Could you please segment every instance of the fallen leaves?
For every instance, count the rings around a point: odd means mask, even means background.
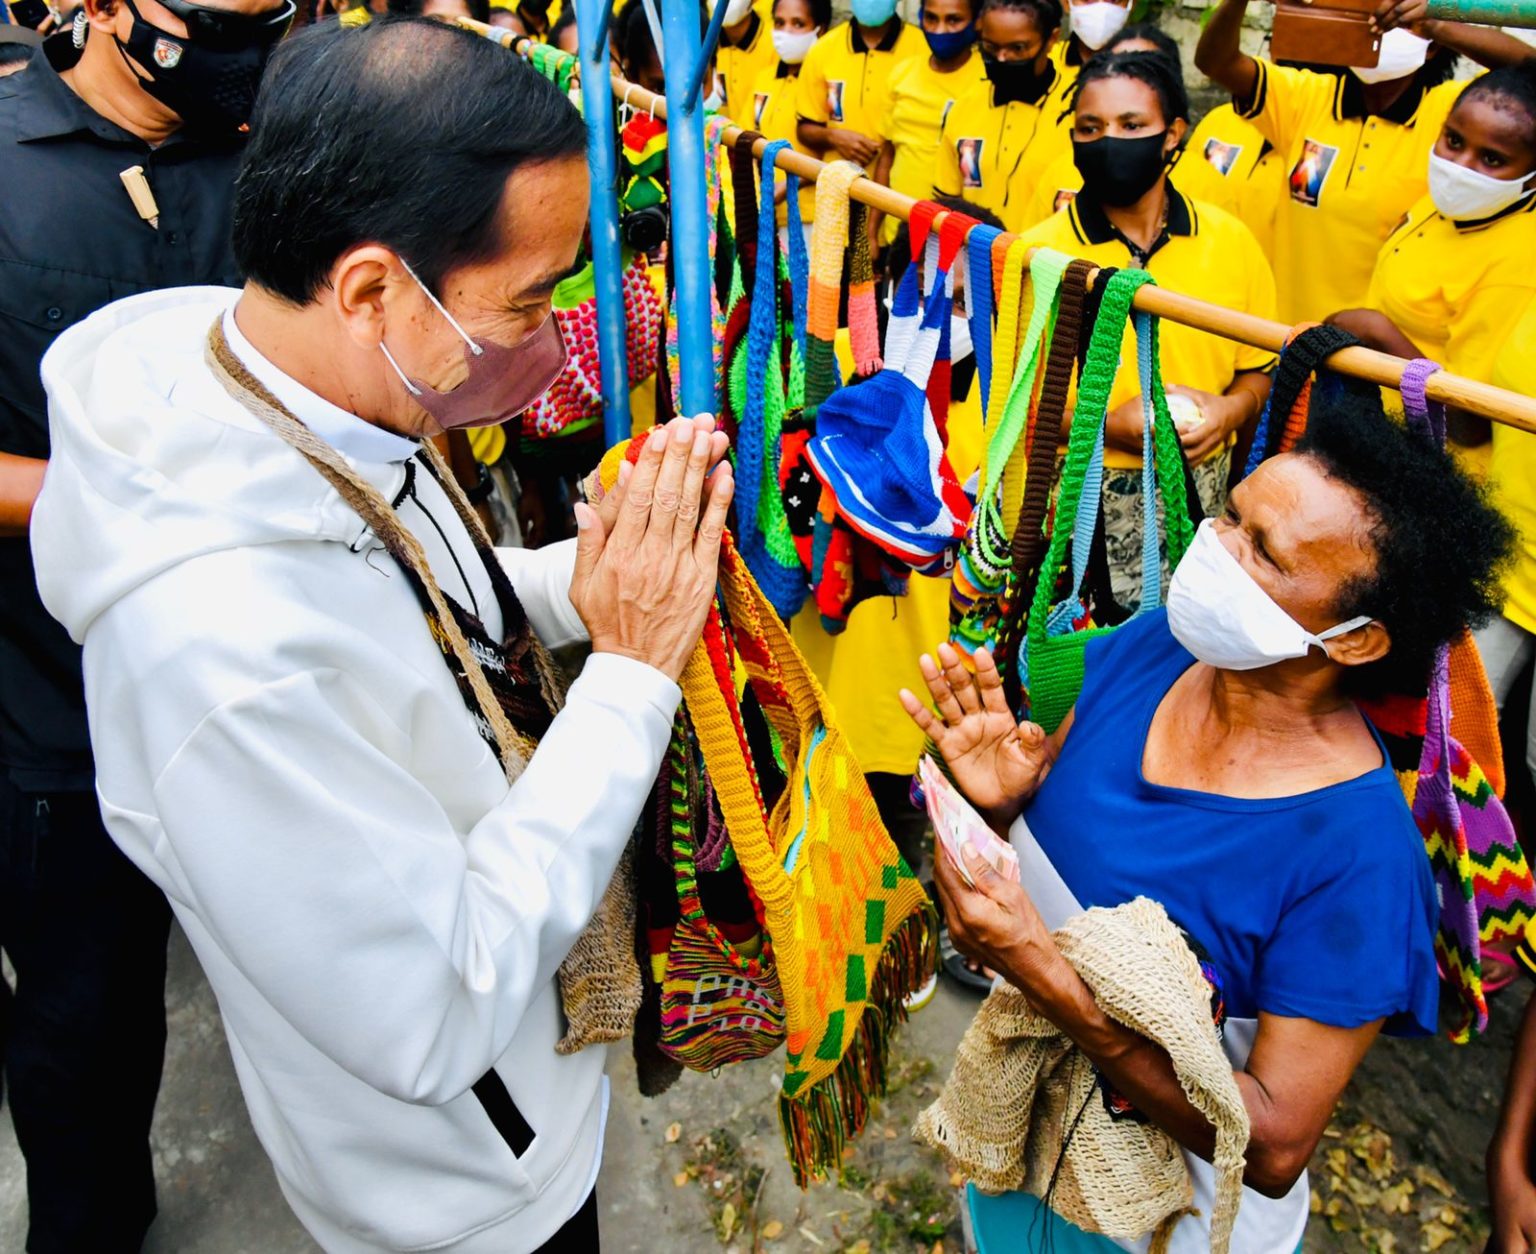
[[[664,1135],[665,1142],[669,1144],[675,1143],[680,1139],[682,1132],[682,1125],[678,1122],[673,1122],[666,1127]]]

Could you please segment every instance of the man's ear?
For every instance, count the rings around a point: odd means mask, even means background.
[[[116,27],[119,13],[117,0],[84,0],[84,9],[91,26],[107,31],[112,31]]]
[[[1171,157],[1181,148],[1188,133],[1189,125],[1184,118],[1176,118],[1168,125],[1168,132],[1174,141],[1172,147],[1166,150],[1165,156]]]
[[[369,243],[356,246],[343,253],[333,265],[329,281],[328,297],[338,318],[358,348],[373,351],[382,343],[391,313],[397,322],[404,322],[416,310],[405,304],[419,289],[395,253],[382,245]]]
[[[1359,666],[1378,661],[1388,655],[1392,645],[1391,634],[1387,627],[1376,619],[1363,626],[1326,641],[1327,652],[1333,661],[1344,666]]]

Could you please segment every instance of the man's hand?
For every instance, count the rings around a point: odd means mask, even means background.
[[[844,128],[828,126],[826,132],[828,143],[840,156],[861,166],[867,167],[878,157],[880,150],[880,142],[859,132]]]
[[[1204,390],[1169,384],[1166,390],[1169,394],[1183,395],[1193,401],[1200,409],[1202,422],[1185,430],[1178,430],[1178,437],[1190,464],[1198,465],[1223,445],[1231,434],[1241,425],[1250,412],[1245,396],[1222,396]]]
[[[593,652],[614,652],[640,660],[677,680],[697,643],[716,588],[719,550],[734,486],[730,464],[723,461],[725,437],[713,430],[713,419],[678,419],[651,433],[637,463],[604,498],[599,511],[579,502],[575,508],[579,535],[570,598],[592,638]]]
[[[960,790],[997,831],[1004,832],[1045,778],[1060,751],[1040,726],[1029,722],[1016,723],[1004,699],[1001,677],[987,649],[978,649],[974,655],[975,677],[965,668],[957,649],[948,643],[938,646],[938,664],[926,654],[920,660],[920,667],[939,713],[937,717],[908,689],[898,695],[908,714],[938,748]]]

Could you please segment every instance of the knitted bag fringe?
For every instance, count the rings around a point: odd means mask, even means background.
[[[726,309],[720,298],[719,286],[713,279],[723,243],[728,244],[730,239],[728,219],[725,242],[720,239],[722,183],[720,152],[724,130],[730,123],[719,114],[705,117],[704,163],[708,230],[708,256],[712,280],[709,286],[713,357],[713,394],[717,399],[723,395],[722,383],[726,334]],[[666,331],[666,355],[673,413],[681,413],[677,307],[678,293],[674,289],[669,298]]]
[[[736,657],[781,749],[789,781],[770,811],[759,787],[736,689],[737,672],[723,636],[708,627],[680,679],[684,701],[732,846],[762,913],[783,995],[786,1024],[786,1069],[781,1081],[780,1118],[795,1179],[802,1186],[840,1164],[845,1140],[863,1130],[872,1102],[885,1092],[891,1033],[905,1018],[904,999],[926,982],[936,958],[937,918],[925,893],[886,832],[857,762],[812,671],[759,588],[727,531],[721,550],[718,603],[710,622],[727,624]],[[612,487],[622,460],[638,458],[643,437],[610,449],[596,475],[600,490]]]
[[[1150,1122],[1114,1118],[1099,1088],[1099,1073],[1066,1035],[1032,1009],[1021,991],[1002,983],[991,992],[956,1050],[955,1066],[938,1099],[917,1117],[913,1137],[943,1154],[949,1165],[987,1193],[1027,1190],[1081,1229],[1124,1240],[1152,1234],[1152,1254],[1166,1250],[1174,1228],[1192,1210],[1193,1188],[1183,1156],[1173,1139]],[[1197,957],[1159,903],[1140,897],[1112,909],[1094,908],[1072,918],[1053,935],[1058,947],[1091,990],[1104,1014],[1166,1049],[1185,1095],[1216,1129],[1216,1193],[1210,1227],[1210,1248],[1216,1254],[1227,1252],[1241,1199],[1250,1120],[1211,1015],[1211,992]]]

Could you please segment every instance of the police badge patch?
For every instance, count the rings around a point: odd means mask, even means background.
[[[178,65],[183,53],[183,47],[170,39],[162,37],[156,40],[153,50],[153,59],[156,66],[166,70],[174,69]]]

